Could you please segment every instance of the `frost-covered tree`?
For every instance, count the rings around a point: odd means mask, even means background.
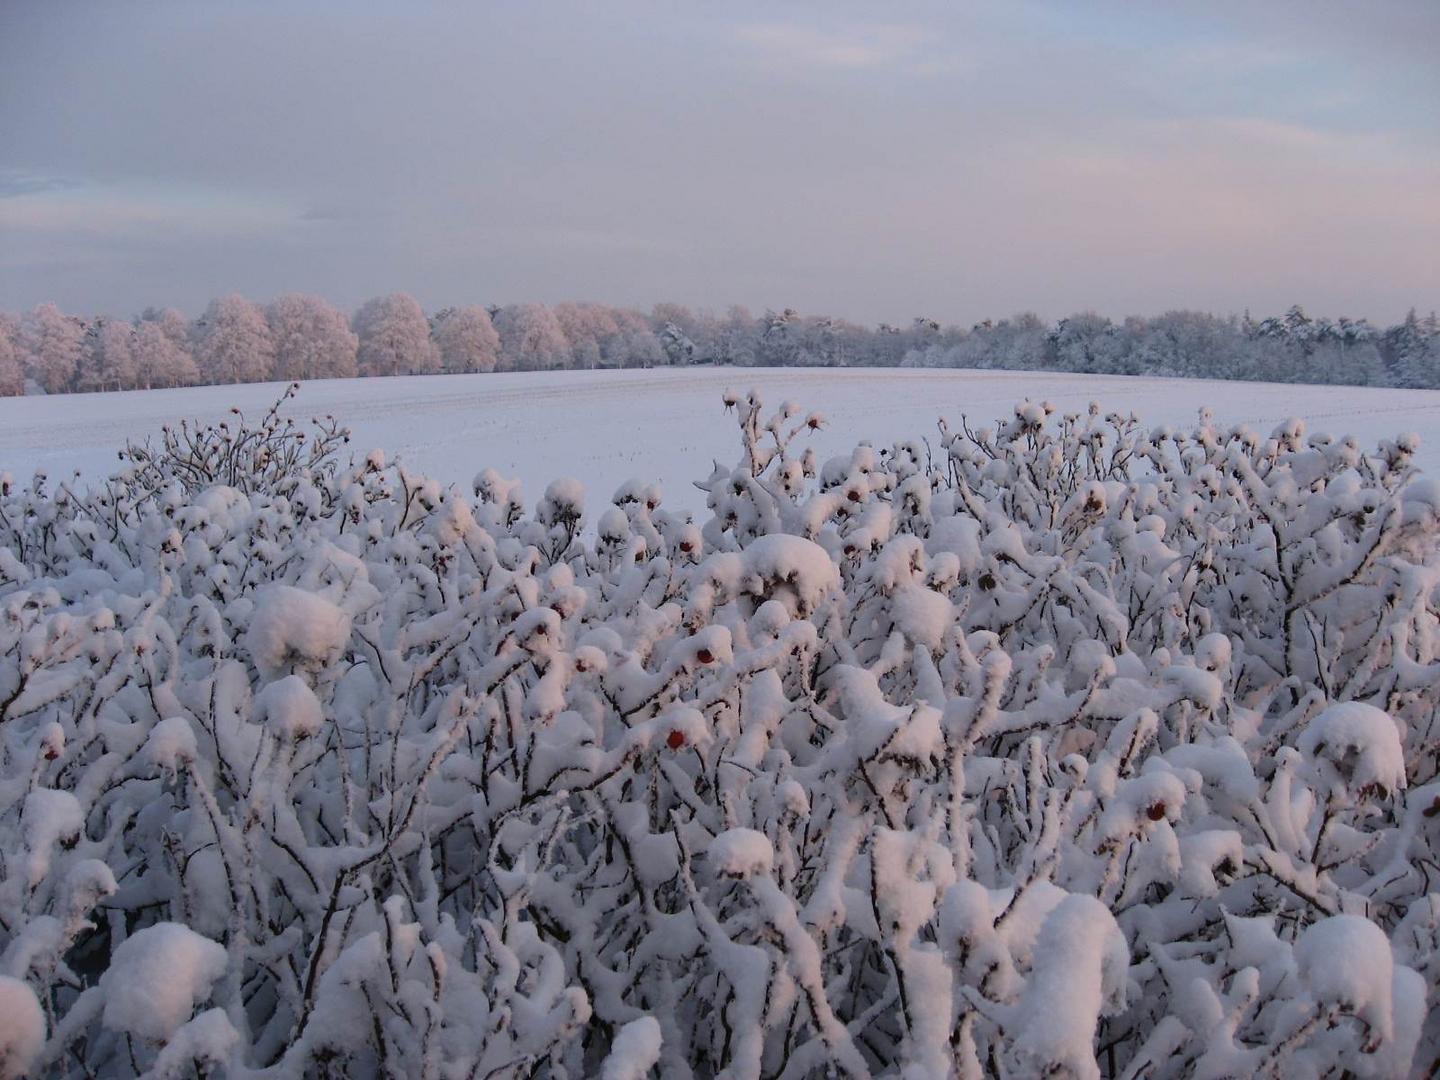
[[[440,371],[440,350],[431,338],[429,324],[418,302],[408,294],[396,293],[370,300],[359,309],[353,318],[353,327],[359,338],[358,368],[361,376],[388,376],[402,374],[430,374]]]
[[[190,385],[200,381],[200,371],[188,349],[184,338],[177,336],[174,317],[177,313],[157,312],[157,318],[142,318],[135,325],[132,347],[132,357],[137,385],[146,388]]]
[[[1370,340],[1356,340],[1342,333],[1336,328],[1327,328],[1324,333],[1319,334],[1304,362],[1305,380],[1336,385],[1382,386],[1387,382],[1387,376],[1381,353],[1375,342]]]
[[[20,339],[21,330],[19,321],[6,313],[0,311],[0,396],[17,396],[24,393],[24,372],[21,361],[21,352]]]
[[[237,294],[231,294],[213,301],[193,326],[194,356],[203,379],[210,383],[241,383],[262,381],[272,377],[275,360],[275,342],[264,312],[260,306]]]
[[[1236,346],[1237,330],[1233,323],[1205,313],[1178,310],[1165,313],[1155,318],[1127,324],[1128,344],[1135,359],[1130,366],[1135,374],[1167,374],[1189,377],[1204,377],[1208,373],[1226,370],[1226,365],[1240,358]]]
[[[21,346],[23,367],[27,376],[32,379],[47,393],[58,393],[70,388],[83,361],[86,326],[80,318],[64,314],[53,302],[37,306],[27,314],[22,324]]]
[[[650,368],[664,362],[664,353],[658,337],[643,314],[631,309],[612,309],[611,314],[616,324],[617,334],[601,345],[608,367]]]
[[[157,324],[171,341],[188,349],[191,341],[191,327],[184,315],[174,308],[158,308],[153,306],[145,308],[136,322],[152,322]]]
[[[674,322],[666,322],[661,328],[657,336],[667,363],[673,366],[687,366],[695,361],[696,347],[694,341]]]
[[[1383,341],[1389,368],[1396,384],[1408,387],[1427,388],[1440,387],[1440,338],[1432,331],[1427,333],[1413,307],[1402,322],[1385,333]]]
[[[705,317],[685,305],[669,302],[661,302],[653,307],[648,320],[661,345],[666,363],[677,366],[698,362],[704,362],[707,358],[704,346],[708,345]]]
[[[279,297],[267,307],[266,316],[274,344],[275,356],[272,373],[275,378],[287,380],[349,378],[356,375],[358,340],[343,313],[319,297],[292,293]]]
[[[694,361],[698,363],[711,364],[719,362],[720,344],[725,319],[710,310],[706,309],[694,312],[689,326],[685,331],[695,346]]]
[[[128,389],[136,384],[136,368],[134,356],[134,327],[130,322],[101,316],[89,326],[86,337],[87,353],[80,378],[80,388],[90,390]]]
[[[449,373],[493,372],[499,363],[500,339],[487,310],[482,307],[472,305],[449,309],[438,314],[433,321],[433,336],[440,353],[442,369]]]
[[[733,305],[716,327],[715,360],[723,365],[752,366],[758,361],[756,349],[758,334],[756,321],[746,308]]]
[[[793,366],[797,361],[800,351],[800,340],[801,316],[793,309],[787,308],[779,312],[767,310],[761,319],[757,347],[757,362],[766,366]]]
[[[1402,385],[1430,388],[1440,388],[1440,334],[1430,329],[1401,357],[1399,369],[1399,380]]]
[[[1119,330],[1110,319],[1092,312],[1087,312],[1062,319],[1048,337],[1048,364],[1061,370],[1088,373],[1117,374],[1131,374],[1135,372],[1126,370],[1124,340]]]
[[[501,340],[501,367],[505,370],[548,370],[564,366],[570,354],[570,346],[554,313],[542,304],[526,303],[503,306],[494,316],[494,325]]]
[[[862,327],[842,319],[826,316],[818,316],[806,321],[803,329],[799,363],[809,366],[843,367],[852,365],[864,352],[868,335]]]
[[[603,305],[588,303],[560,303],[552,310],[570,349],[568,366],[580,369],[591,369],[603,366],[624,366],[623,360],[617,359],[617,342],[621,335],[621,330],[613,311]]]
[[[446,308],[428,321],[428,339],[421,340],[422,311],[409,297],[391,296],[369,303],[355,316],[354,327],[371,343],[362,372],[394,374],[486,370],[497,349],[484,318],[501,340],[496,367],[523,369],[637,367],[682,363],[762,364],[776,366],[894,366],[1066,371],[1295,382],[1428,387],[1440,385],[1440,326],[1415,315],[1382,332],[1361,319],[1309,317],[1300,307],[1261,321],[1175,310],[1153,318],[1131,316],[1118,323],[1092,313],[1077,313],[1049,325],[1031,312],[962,329],[927,318],[866,328],[829,315],[802,316],[791,308],[756,319],[739,307],[720,318],[676,304],[658,304],[649,314],[595,304],[513,305],[508,308]],[[269,311],[273,331],[284,329],[283,355],[273,373],[288,377],[342,377],[350,373],[349,341],[336,312],[321,300],[291,296],[280,299]],[[74,322],[83,332],[79,365],[67,379],[50,382],[64,390],[114,385],[99,371],[101,319]],[[149,313],[144,318],[162,318],[170,337],[176,313]],[[188,352],[192,345],[183,334],[177,339]]]

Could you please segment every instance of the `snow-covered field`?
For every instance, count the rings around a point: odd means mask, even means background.
[[[1188,425],[1201,405],[1212,407],[1219,423],[1248,423],[1266,433],[1287,417],[1299,416],[1315,429],[1354,435],[1364,447],[1409,430],[1423,437],[1418,461],[1429,472],[1440,471],[1440,392],[982,371],[703,369],[684,370],[578,371],[320,381],[303,385],[296,410],[309,414],[332,413],[353,429],[358,449],[382,448],[409,468],[446,482],[467,483],[484,466],[523,481],[527,500],[534,501],[552,478],[574,475],[601,501],[630,477],[663,483],[668,505],[698,511],[703,505],[690,481],[708,476],[713,458],[728,464],[733,456],[734,425],[721,409],[723,391],[757,389],[770,404],[787,398],[828,416],[831,426],[808,441],[823,458],[867,439],[882,444],[934,433],[937,416],[990,424],[1023,398],[1053,401],[1061,412],[1083,411],[1093,399],[1107,410],[1133,410],[1148,424]],[[106,473],[125,438],[144,435],[183,417],[221,418],[232,405],[257,415],[280,394],[282,384],[0,399],[0,470],[25,479],[38,467],[56,479],[78,469],[91,478]]]

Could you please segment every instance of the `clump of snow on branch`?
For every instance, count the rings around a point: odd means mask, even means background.
[[[129,936],[115,948],[109,965],[99,984],[104,996],[102,1020],[107,1029],[129,1032],[161,1043],[167,1040],[192,1017],[196,1003],[208,997],[212,986],[227,970],[227,955],[223,946],[177,923],[165,922],[148,926]]]
[[[1368,452],[1285,423],[1269,434],[1201,419],[1191,430],[1147,430],[1135,418],[1026,402],[1001,419],[819,461],[803,442],[824,418],[734,393],[741,453],[699,482],[709,508],[702,521],[669,511],[658,485],[635,480],[609,497],[559,479],[530,508],[516,483],[485,469],[466,492],[413,475],[378,453],[342,462],[343,429],[322,421],[319,449],[274,418],[176,432],[90,492],[7,481],[0,496],[0,1076],[730,1076],[1411,1076],[1440,1056],[1440,776],[1440,501],[1403,438]],[[492,365],[496,336],[550,367],[557,337],[537,311],[447,314],[438,363],[465,370]],[[387,341],[425,333],[411,304],[394,297],[357,319],[362,369],[388,370],[400,363]],[[218,307],[205,362],[224,365],[255,312]],[[564,312],[567,334],[590,333],[597,358],[623,328],[579,307]],[[283,304],[284,323],[322,325],[348,351],[334,315],[300,298]],[[273,347],[298,369],[332,362],[279,333]]]

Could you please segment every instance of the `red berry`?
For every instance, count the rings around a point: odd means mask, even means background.
[[[713,652],[707,648],[700,648],[696,654],[696,658],[700,664],[705,665],[713,663],[715,659]]]
[[[1147,811],[1147,815],[1151,821],[1161,821],[1166,815],[1166,808],[1163,802],[1157,802],[1149,807]]]
[[[685,739],[683,733],[677,730],[672,730],[668,735],[666,739],[667,746],[672,749],[679,749],[685,745]]]

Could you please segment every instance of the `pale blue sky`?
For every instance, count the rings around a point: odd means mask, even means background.
[[[69,308],[129,314],[152,302],[196,311],[209,297],[235,289],[262,300],[288,290],[314,291],[345,305],[400,288],[427,304],[583,299],[645,306],[664,298],[705,306],[791,306],[872,321],[922,314],[961,324],[1030,307],[1049,317],[1088,307],[1116,315],[1181,307],[1272,312],[1299,301],[1315,312],[1395,320],[1410,306],[1440,307],[1440,4],[1436,0],[904,3],[246,3],[0,2],[0,310],[52,299]]]

